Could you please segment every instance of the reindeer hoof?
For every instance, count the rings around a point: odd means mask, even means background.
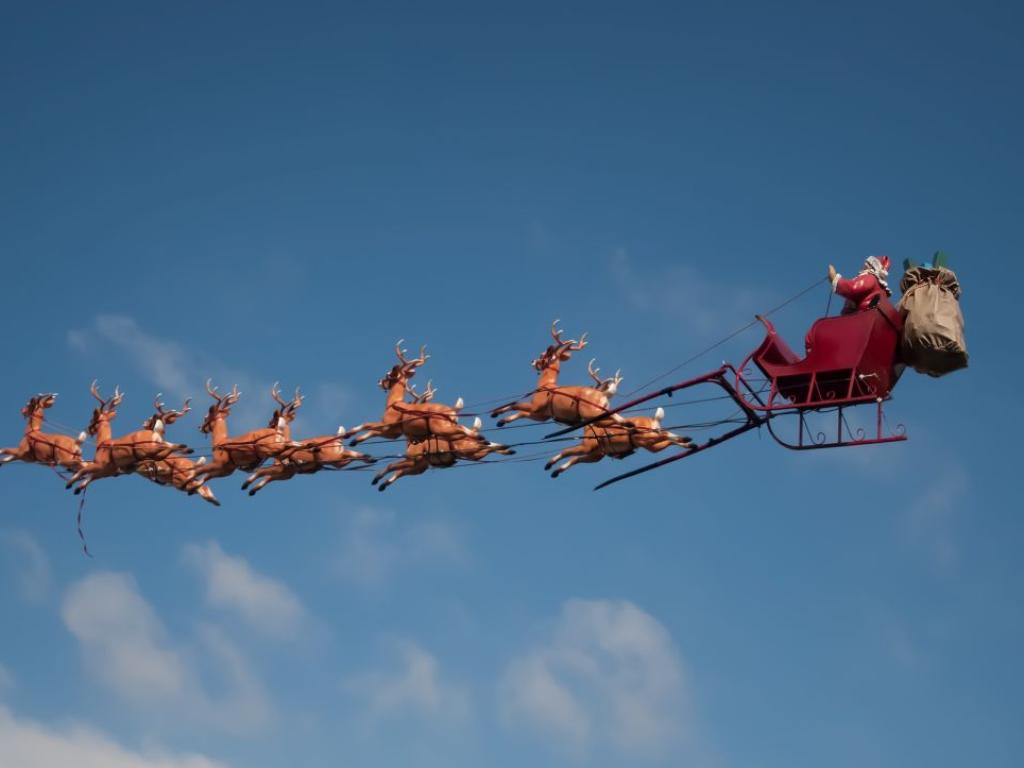
[[[377,490],[381,492],[385,491],[388,486],[386,485],[380,485]]]
[[[560,472],[558,470],[554,470],[556,471],[551,472],[551,479],[555,479],[559,476]]]
[[[255,495],[257,491],[256,489],[253,489],[248,491],[248,495],[251,497]]]

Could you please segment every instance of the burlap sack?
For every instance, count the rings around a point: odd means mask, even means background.
[[[955,273],[950,269],[915,267],[905,272],[900,285],[903,294],[899,306],[904,322],[901,351],[904,363],[911,366],[918,372],[938,377],[967,366],[968,358],[964,333],[964,322],[959,303],[960,289]]]

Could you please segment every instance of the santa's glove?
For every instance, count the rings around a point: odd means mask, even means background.
[[[828,279],[831,284],[833,291],[840,276],[839,274],[833,265],[829,264],[828,269]]]

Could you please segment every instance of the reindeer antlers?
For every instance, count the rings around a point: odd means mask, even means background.
[[[401,346],[405,339],[399,339],[395,345],[395,351],[398,358],[403,367],[407,370],[411,370],[424,364],[429,357],[425,351],[425,345],[421,346],[419,357],[412,360],[407,360],[405,356],[406,351]]]
[[[117,407],[123,400],[124,394],[119,391],[119,385],[115,387],[114,395],[109,399],[104,399],[99,392],[98,387],[98,380],[94,380],[91,385],[90,392],[95,399],[100,403],[100,410],[105,411],[110,411]]]
[[[186,399],[181,410],[165,410],[165,405],[161,401],[162,393],[158,393],[154,400],[154,406],[157,416],[166,422],[170,423],[183,416],[191,410],[190,404],[191,398]]]
[[[573,339],[565,340],[561,338],[564,331],[557,328],[559,320],[557,319],[552,324],[551,331],[552,336],[557,346],[562,347],[569,351],[581,351],[587,344],[587,332],[584,332],[578,341]]]
[[[212,386],[212,379],[207,379],[206,384],[206,389],[209,395],[217,401],[217,405],[221,407],[229,407],[238,401],[240,394],[237,389],[237,385],[233,385],[232,390],[229,394],[223,396],[218,394],[216,387]]]
[[[589,374],[596,383],[599,390],[606,392],[610,394],[614,394],[618,386],[622,382],[621,369],[618,369],[615,374],[611,377],[603,379],[599,376],[600,368],[594,368],[593,365],[596,361],[596,358],[589,360],[587,368]]]
[[[303,398],[299,387],[296,387],[294,397],[290,402],[286,402],[280,397],[279,383],[275,382],[271,391],[272,398],[281,406],[282,411],[294,411],[302,404]]]
[[[416,392],[414,386],[410,383],[408,386],[408,390],[414,403],[425,403],[431,401],[436,393],[436,389],[432,385],[432,381],[428,381],[425,389],[422,394]]]

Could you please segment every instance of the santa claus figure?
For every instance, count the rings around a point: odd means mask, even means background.
[[[872,308],[882,295],[891,296],[891,292],[886,281],[890,264],[889,256],[870,256],[866,259],[862,270],[854,278],[843,278],[831,263],[827,269],[833,292],[847,299],[841,314],[848,314]]]

